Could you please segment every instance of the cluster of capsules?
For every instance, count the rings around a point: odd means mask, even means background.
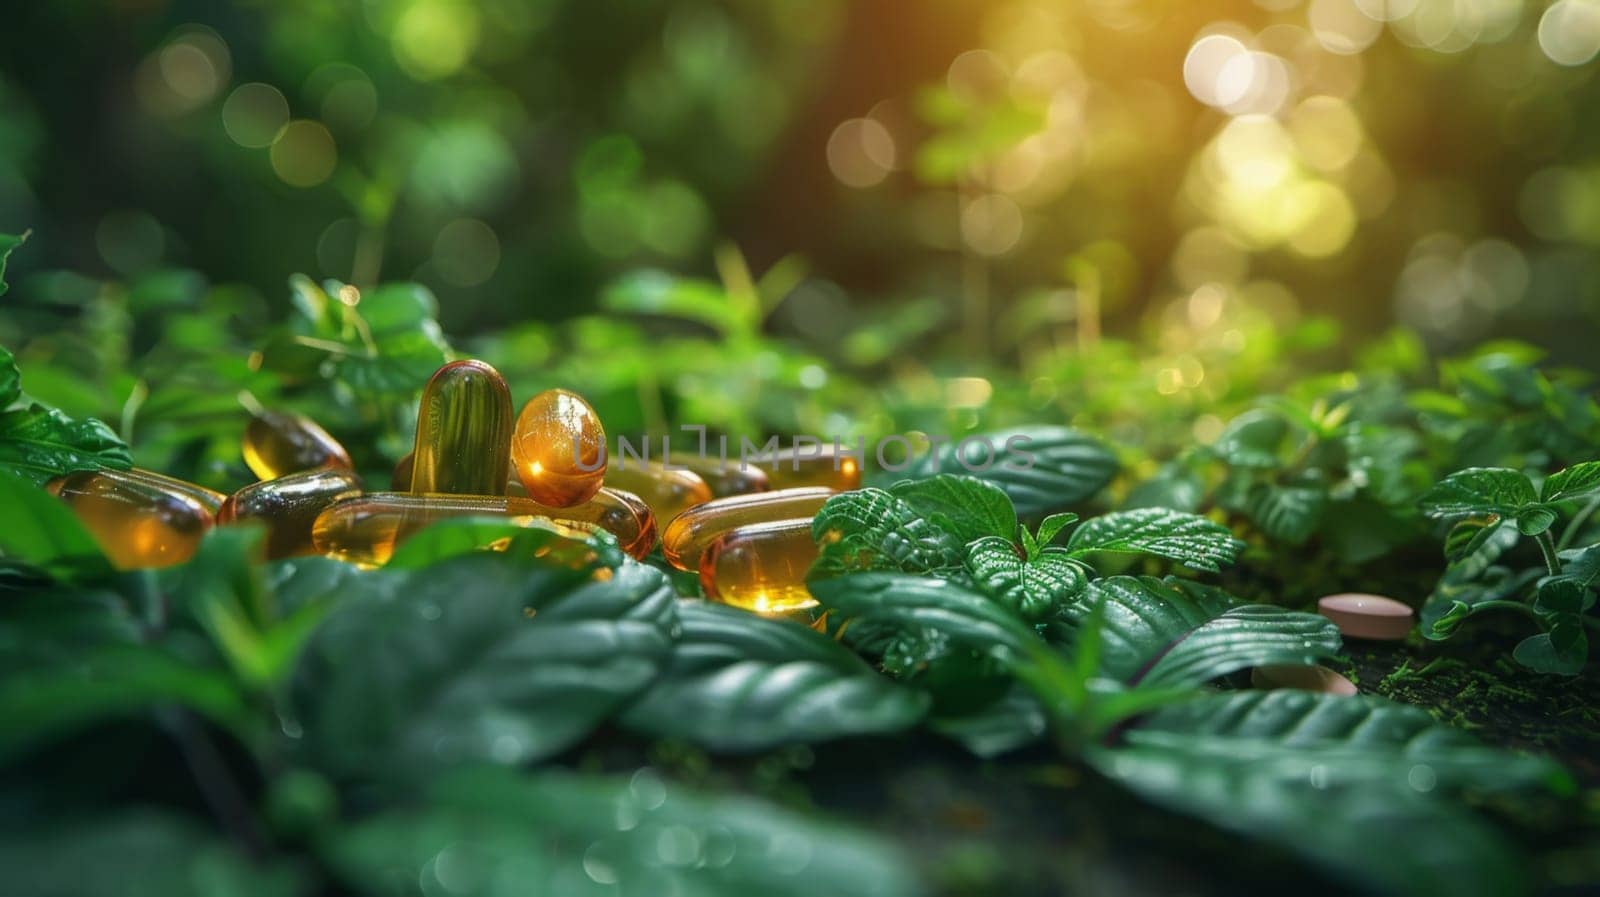
[[[859,486],[860,469],[855,459],[828,452],[779,452],[763,466],[675,452],[662,459],[608,463],[605,432],[593,408],[577,394],[559,389],[539,393],[514,418],[510,389],[496,369],[480,361],[464,359],[441,367],[423,389],[413,450],[395,466],[390,491],[365,492],[346,449],[314,421],[299,415],[256,409],[244,435],[243,458],[260,480],[229,495],[143,469],[77,472],[52,480],[46,487],[69,505],[118,568],[164,567],[188,559],[211,526],[256,520],[267,528],[266,553],[271,559],[319,553],[366,566],[382,566],[409,536],[440,519],[468,516],[500,517],[580,536],[608,530],[626,553],[643,560],[660,541],[665,560],[678,569],[697,573],[708,598],[764,614],[787,615],[815,605],[803,581],[818,552],[811,533],[811,519],[830,495]]]

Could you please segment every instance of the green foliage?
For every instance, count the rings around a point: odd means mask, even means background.
[[[1035,517],[1089,499],[1106,486],[1117,472],[1117,459],[1099,440],[1066,427],[1023,427],[1010,430],[977,434],[958,444],[946,443],[919,458],[906,472],[913,478],[967,472],[1002,489],[1010,498],[1019,517]]]
[[[0,468],[0,502],[7,510],[7,525],[0,527],[0,558],[9,563],[18,563],[34,567],[62,580],[93,579],[103,576],[109,571],[109,564],[91,537],[67,507],[19,475]]]
[[[10,255],[16,248],[24,243],[29,235],[28,231],[20,235],[15,235],[0,233],[0,296],[4,295],[8,289],[5,279],[5,271],[6,263]],[[0,408],[9,403],[0,402]]]
[[[1221,525],[1196,515],[1160,508],[1146,508],[1115,512],[1087,521],[1074,530],[1066,548],[1073,557],[1089,556],[1096,552],[1141,553],[1173,560],[1195,569],[1216,572],[1224,565],[1233,563],[1243,544]]]
[[[894,732],[916,723],[926,710],[926,695],[898,685],[876,673],[857,656],[829,638],[790,623],[753,618],[749,613],[720,606],[685,603],[677,609],[680,631],[663,674],[622,716],[623,725],[649,735],[682,737],[717,750],[758,750],[793,742],[813,742],[841,736]]]
[[[21,376],[12,353],[0,345],[0,469],[27,477],[40,484],[63,473],[108,467],[126,470],[132,463],[127,448],[105,424],[93,419],[75,420],[57,409],[48,408],[37,402],[22,402]]]

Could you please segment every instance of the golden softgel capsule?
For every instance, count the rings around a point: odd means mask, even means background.
[[[608,466],[604,481],[606,486],[633,493],[643,499],[651,509],[659,525],[666,525],[680,513],[691,507],[712,500],[713,496],[710,488],[703,479],[691,471],[672,469],[658,462],[626,461]]]
[[[317,552],[356,563],[374,566],[386,564],[398,545],[431,523],[448,518],[471,516],[504,517],[515,523],[565,527],[579,534],[604,529],[611,532],[625,551],[637,558],[648,554],[656,536],[650,509],[635,497],[604,490],[593,501],[569,508],[553,509],[524,498],[388,492],[367,493],[337,501],[318,514],[312,529],[313,544]]]
[[[808,487],[825,487],[840,491],[851,491],[859,488],[862,474],[860,463],[856,457],[831,445],[820,445],[779,450],[770,457],[764,456],[757,462],[768,477],[773,489],[784,489]]]
[[[439,493],[493,496],[505,494],[509,473],[513,419],[510,391],[505,381],[493,367],[476,359],[448,363],[437,371],[424,388],[419,406],[409,490],[418,494]]]
[[[63,500],[83,524],[115,567],[123,570],[163,567],[183,562],[191,556],[214,521],[212,512],[194,494],[203,487],[148,471],[101,470],[71,473],[48,482],[46,489]]]
[[[247,427],[243,444],[243,455],[246,463],[259,479],[268,480],[304,470],[330,466],[349,469],[353,466],[349,454],[341,444],[317,423],[302,415],[261,409],[256,411]]]
[[[815,607],[817,603],[806,587],[806,574],[818,556],[818,548],[812,538],[810,518],[801,518],[741,526],[726,532],[713,541],[700,560],[699,575],[702,588],[709,599],[758,613],[780,615]]]
[[[670,452],[667,456],[672,465],[686,468],[700,477],[707,484],[715,498],[769,491],[772,487],[767,473],[753,462],[741,464],[738,458],[705,457],[695,453]]]
[[[565,507],[553,507],[525,498],[511,498],[514,507],[531,509],[560,523],[586,528],[601,528],[614,535],[623,551],[637,559],[645,558],[654,547],[657,537],[657,528],[654,515],[647,503],[637,495],[624,490],[601,487],[589,501]]]
[[[686,571],[699,570],[702,554],[717,537],[733,529],[753,524],[812,517],[835,492],[828,488],[814,487],[752,494],[719,499],[693,507],[680,514],[667,526],[662,538],[664,556],[673,566]]]
[[[216,520],[219,525],[247,521],[260,521],[266,525],[268,532],[266,548],[268,558],[281,558],[315,553],[312,535],[313,524],[320,513],[337,500],[357,494],[361,491],[361,481],[354,472],[337,468],[324,468],[297,472],[276,479],[263,481],[244,487],[227,498],[217,513]]]
[[[587,501],[594,496],[603,483],[606,466],[606,436],[598,415],[583,398],[567,390],[551,389],[534,396],[523,408],[517,419],[511,449],[515,470],[529,497],[547,506],[564,507]]]

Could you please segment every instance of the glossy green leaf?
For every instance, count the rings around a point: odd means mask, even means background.
[[[918,459],[904,475],[920,479],[943,473],[967,474],[994,484],[1008,494],[1018,515],[1032,517],[1064,508],[1098,494],[1115,475],[1119,466],[1113,453],[1099,441],[1071,428],[1040,426],[972,435],[955,444],[945,444]]]
[[[480,769],[461,772],[426,786],[427,800],[391,808],[326,835],[322,851],[346,888],[363,893],[432,894],[432,883],[445,879],[477,897],[517,897],[538,893],[585,897],[617,894],[618,883],[626,883],[627,893],[689,897],[799,897],[820,893],[836,897],[908,897],[920,891],[903,858],[876,837],[857,830],[818,821],[752,798],[694,793],[664,782],[648,767],[628,777],[581,776],[565,773],[518,775],[508,770]]]
[[[1240,415],[1230,422],[1213,445],[1213,450],[1229,465],[1242,468],[1273,469],[1280,465],[1280,453],[1289,429],[1287,423],[1279,416],[1263,410],[1253,410]]]
[[[867,488],[832,496],[813,518],[813,535],[823,546],[822,568],[834,570],[865,569],[893,569],[910,572],[930,572],[953,568],[961,564],[964,543],[954,534],[918,513],[911,504],[888,491],[875,488]]]
[[[1542,489],[1542,500],[1546,503],[1554,503],[1588,497],[1600,491],[1600,461],[1590,461],[1577,464],[1553,474],[1545,480]]]
[[[624,712],[622,724],[647,735],[679,737],[721,752],[759,750],[785,744],[817,742],[845,736],[895,732],[914,724],[926,711],[927,697],[885,678],[836,641],[796,623],[765,618],[724,606],[685,602],[678,607],[680,633],[661,677]]]
[[[1118,576],[1092,582],[1082,598],[1068,607],[1068,616],[1080,623],[1098,612],[1100,669],[1106,675],[1123,682],[1154,687],[1196,685],[1247,667],[1268,664],[1310,664],[1337,653],[1341,644],[1336,628],[1326,618],[1263,605],[1243,605],[1221,590],[1174,578],[1163,580]]]
[[[539,557],[553,564],[577,570],[620,566],[624,557],[614,537],[601,530],[580,541],[542,525],[537,521],[527,525],[507,522],[504,518],[481,517],[462,517],[442,520],[427,526],[400,545],[386,564],[385,569],[401,570],[425,568],[449,558],[491,548],[514,556]]]
[[[1087,582],[1085,568],[1065,549],[1057,547],[1044,548],[1033,558],[1024,558],[1010,540],[988,536],[967,546],[965,563],[967,571],[982,589],[1024,619],[1038,621],[1049,617],[1065,602],[1081,591]]]
[[[1025,655],[1040,643],[1036,634],[1007,608],[988,597],[951,581],[896,573],[867,572],[808,582],[811,592],[823,606],[838,611],[842,617],[868,623],[885,623],[904,629],[932,629],[958,643],[980,651],[998,648]]]
[[[669,657],[675,608],[671,586],[657,569],[629,563],[605,579],[571,587],[572,571],[533,560],[479,552],[417,571],[368,573],[359,580],[367,588],[344,596],[313,635],[300,658],[295,678],[295,707],[306,732],[306,749],[321,767],[341,776],[401,776],[444,765],[469,762],[523,763],[546,757],[571,745],[653,681]]]
[[[1420,501],[1428,516],[1444,518],[1495,514],[1514,518],[1522,507],[1537,500],[1531,483],[1522,472],[1506,468],[1469,468],[1451,474],[1427,492]]]
[[[1252,487],[1247,500],[1247,512],[1251,520],[1268,536],[1295,546],[1308,540],[1320,524],[1328,502],[1327,489],[1315,484],[1281,485],[1261,483]]]
[[[954,535],[963,544],[988,536],[1011,539],[1017,531],[1017,515],[1007,494],[991,483],[969,476],[943,474],[921,480],[906,480],[891,486],[888,491],[905,502],[916,512]]]
[[[1092,753],[1091,760],[1104,773],[1154,801],[1242,833],[1278,843],[1305,856],[1349,882],[1390,892],[1423,895],[1507,895],[1521,892],[1527,880],[1521,860],[1504,839],[1450,797],[1460,789],[1493,790],[1546,785],[1568,791],[1571,781],[1553,764],[1484,748],[1458,732],[1435,723],[1425,712],[1368,696],[1346,697],[1282,690],[1215,694],[1155,712],[1126,734],[1124,747]],[[1373,850],[1375,844],[1391,844],[1395,849]]]
[[[1514,648],[1513,657],[1519,663],[1537,672],[1557,675],[1574,676],[1582,672],[1588,658],[1588,642],[1582,621],[1576,614],[1562,614],[1555,617],[1549,631],[1528,637]]]
[[[1087,521],[1075,529],[1066,547],[1073,557],[1082,557],[1097,552],[1142,553],[1170,559],[1194,568],[1216,572],[1224,565],[1233,563],[1244,544],[1222,525],[1198,515],[1162,508],[1144,508],[1109,513]]]

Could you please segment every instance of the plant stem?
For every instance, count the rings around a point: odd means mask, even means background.
[[[1555,576],[1560,575],[1561,567],[1554,540],[1547,529],[1537,536],[1536,540],[1543,554],[1546,565],[1550,575]]]
[[[223,828],[233,837],[250,856],[259,859],[268,854],[268,843],[243,792],[234,780],[215,745],[198,725],[190,712],[179,709],[159,713],[164,728],[174,737],[206,803]]]
[[[1488,610],[1505,610],[1518,612],[1528,616],[1540,623],[1541,629],[1544,628],[1542,616],[1531,606],[1522,602],[1498,599],[1475,604],[1471,607],[1473,613]]]
[[[1580,529],[1600,506],[1600,495],[1597,495],[1581,508],[1579,512],[1574,516],[1565,529],[1557,545],[1558,551],[1568,548],[1576,537]]]

